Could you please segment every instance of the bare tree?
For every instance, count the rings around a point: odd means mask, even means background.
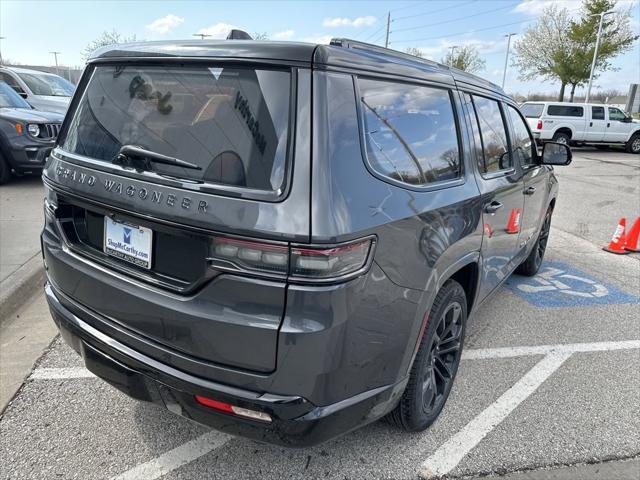
[[[454,51],[453,49],[443,57],[441,62],[449,66],[471,73],[475,73],[484,70],[486,65],[486,61],[480,57],[477,48],[471,45],[459,47]]]
[[[425,54],[419,49],[415,47],[408,47],[405,49],[405,53],[418,57],[423,58],[425,58]]]
[[[88,44],[81,52],[82,58],[86,60],[96,49],[106,46],[123,43],[136,42],[136,36],[124,37],[115,30],[110,31],[105,31],[97,38]]]

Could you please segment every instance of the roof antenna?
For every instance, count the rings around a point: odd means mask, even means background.
[[[229,33],[226,38],[228,40],[253,40],[253,38],[246,32],[242,30],[236,29],[232,29]]]

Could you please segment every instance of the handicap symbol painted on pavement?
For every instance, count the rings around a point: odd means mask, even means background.
[[[564,307],[599,304],[611,304],[640,303],[640,297],[628,294],[609,284],[593,278],[588,274],[561,262],[545,262],[536,276],[530,278],[517,275],[510,277],[505,284],[511,291],[533,305],[540,307]]]

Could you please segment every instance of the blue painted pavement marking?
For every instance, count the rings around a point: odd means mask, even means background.
[[[594,278],[590,275],[561,262],[545,262],[536,277],[528,277],[513,275],[507,280],[505,285],[514,293],[530,303],[538,307],[565,307],[591,305],[640,303],[640,297],[628,294],[610,284]]]

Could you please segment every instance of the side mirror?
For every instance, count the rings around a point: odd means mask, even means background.
[[[570,164],[572,160],[572,153],[570,147],[565,144],[553,142],[548,142],[543,145],[542,152],[542,159],[541,163],[547,165],[565,166]]]
[[[624,118],[623,122],[626,123],[632,123],[632,117],[628,116]]]

